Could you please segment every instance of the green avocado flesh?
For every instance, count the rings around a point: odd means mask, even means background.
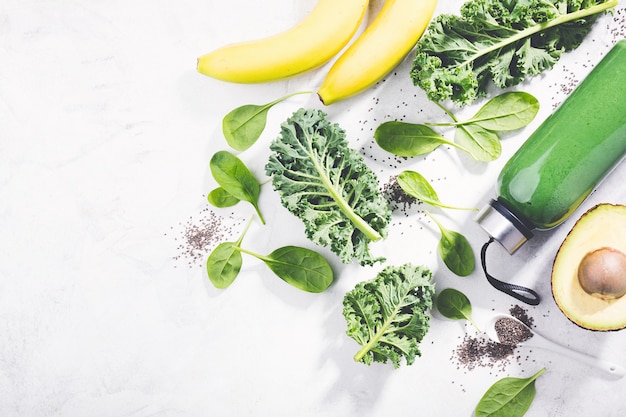
[[[599,331],[618,330],[626,327],[626,297],[624,289],[626,285],[626,264],[624,259],[626,252],[626,206],[606,203],[593,207],[578,220],[563,242],[555,258],[552,273],[552,293],[558,307],[571,321],[586,329]]]

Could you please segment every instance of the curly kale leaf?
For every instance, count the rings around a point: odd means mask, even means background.
[[[417,356],[421,356],[419,344],[428,331],[430,324],[430,312],[435,291],[431,271],[424,267],[405,264],[399,267],[390,266],[385,268],[372,280],[360,283],[345,295],[343,302],[343,314],[347,323],[347,334],[363,347],[354,356],[355,360],[369,365],[373,362],[386,362],[390,360],[395,368],[399,368],[401,358],[404,357],[407,365],[411,365]]]
[[[490,82],[502,89],[519,84],[526,78],[552,68],[564,52],[577,48],[590,30],[599,13],[617,5],[618,0],[470,0],[461,7],[460,16],[442,14],[433,19],[424,35],[416,45],[416,53],[410,73],[413,83],[423,89],[432,101],[450,99],[460,105],[470,104],[478,98],[486,96]]]
[[[346,264],[356,259],[362,265],[370,265],[384,259],[371,257],[368,244],[386,237],[386,230],[392,216],[387,202],[378,186],[378,179],[365,163],[361,155],[349,147],[343,130],[336,124],[331,124],[326,118],[326,114],[320,110],[300,109],[281,125],[281,133],[272,143],[270,148],[273,152],[266,166],[266,175],[271,176],[274,189],[279,192],[282,205],[304,222],[307,237],[318,245],[328,247]]]

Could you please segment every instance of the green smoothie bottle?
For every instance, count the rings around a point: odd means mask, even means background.
[[[626,155],[626,40],[620,40],[552,115],[545,120],[504,166],[497,180],[497,197],[478,213],[476,220],[490,236],[492,241],[497,241],[512,254],[533,235],[532,230],[547,230],[560,224],[573,213],[601,181]]]

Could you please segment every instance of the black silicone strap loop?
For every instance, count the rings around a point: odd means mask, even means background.
[[[514,284],[503,282],[495,278],[487,272],[486,259],[486,252],[489,245],[495,240],[492,236],[483,246],[481,250],[481,261],[483,270],[488,281],[494,288],[530,305],[538,305],[540,302],[540,297],[537,292],[529,288]]]

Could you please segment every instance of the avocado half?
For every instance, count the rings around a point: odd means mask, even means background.
[[[560,310],[574,323],[585,329],[600,331],[618,330],[626,328],[626,205],[603,203],[595,206],[580,217],[561,245],[554,260],[551,280],[553,297]]]

